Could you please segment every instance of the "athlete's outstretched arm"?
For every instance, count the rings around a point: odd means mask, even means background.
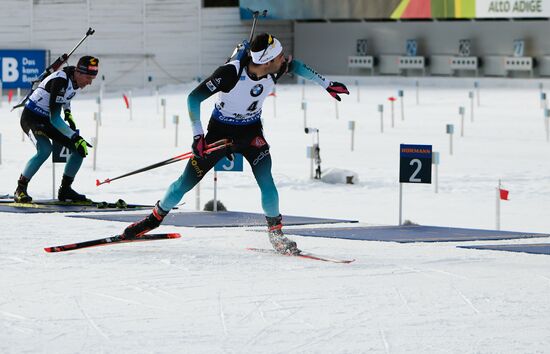
[[[333,97],[339,101],[341,100],[338,94],[350,94],[347,88],[344,84],[337,82],[332,82],[327,80],[313,69],[304,63],[298,60],[294,59],[290,62],[288,69],[288,73],[293,73],[306,79],[314,82],[323,87]]]

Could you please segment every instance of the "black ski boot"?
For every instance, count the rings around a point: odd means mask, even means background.
[[[89,201],[85,195],[78,193],[71,188],[74,178],[63,174],[61,185],[58,191],[58,201],[65,201],[69,200],[74,202],[78,202]]]
[[[134,239],[139,237],[156,228],[160,225],[164,218],[169,212],[164,210],[159,206],[159,202],[157,202],[151,214],[142,220],[134,223],[128,226],[124,231],[122,235],[123,239]]]
[[[293,241],[284,236],[282,229],[282,216],[280,215],[275,217],[270,217],[266,216],[268,227],[268,233],[269,239],[272,245],[277,252],[283,254],[287,254],[298,255],[301,251],[297,248],[297,244]]]
[[[21,174],[18,181],[18,185],[14,193],[14,201],[18,203],[29,203],[32,201],[32,197],[28,195],[27,190],[27,188],[28,184],[31,180]]]

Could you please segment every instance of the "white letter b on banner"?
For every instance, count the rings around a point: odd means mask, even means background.
[[[2,78],[1,78],[3,82],[13,82],[17,81],[19,77],[19,73],[17,69],[18,65],[17,59],[9,57],[5,57],[3,58],[2,59]]]

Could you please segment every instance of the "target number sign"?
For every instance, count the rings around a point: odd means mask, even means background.
[[[243,157],[241,154],[235,153],[233,155],[233,160],[230,160],[226,157],[223,158],[216,163],[215,167],[215,171],[222,172],[242,172],[243,170]]]
[[[399,183],[422,183],[431,184],[432,149],[432,145],[414,145],[400,144],[400,164]]]
[[[71,151],[66,147],[62,145],[55,141],[51,141],[53,142],[52,147],[52,161],[55,163],[66,163],[71,153]]]

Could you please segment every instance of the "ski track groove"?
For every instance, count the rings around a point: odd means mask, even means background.
[[[361,273],[361,276],[365,278],[368,277],[391,276],[396,276],[405,275],[413,273],[417,273],[420,271],[411,269],[407,270],[403,267],[398,267],[393,270],[381,272]],[[342,275],[343,276],[337,275],[331,275],[317,277],[320,279],[339,279],[356,278],[358,274],[354,274]]]
[[[187,304],[191,301],[192,302],[196,300],[185,300],[182,296],[178,296],[165,290],[159,288],[152,284],[147,282],[143,282],[142,287],[125,282],[124,281],[123,285],[129,288],[149,294],[155,296],[159,296],[155,291],[181,303],[182,304]],[[187,289],[193,289],[203,287],[202,286],[193,286],[179,287],[178,290]],[[147,289],[149,289],[155,290],[153,291]],[[201,302],[203,300],[198,300]]]
[[[404,269],[429,276],[434,274],[430,273],[441,274],[457,278],[464,280],[469,280],[469,278],[464,276],[445,271],[437,269],[431,268],[423,268],[425,269],[411,267],[409,266],[403,266],[402,269]]]
[[[250,346],[256,342],[264,332],[266,332],[269,328],[274,326],[287,319],[300,311],[300,309],[296,309],[296,311],[292,312],[291,312],[286,316],[282,317],[279,319],[265,326],[252,337],[246,344],[245,348],[249,347]],[[247,350],[243,350],[243,352],[247,352]]]
[[[226,325],[224,309],[223,310],[223,305],[221,291],[218,292],[218,296],[219,314],[225,336],[228,336],[228,333]]]
[[[151,284],[147,283],[144,285],[146,286],[154,291],[156,291],[166,296],[177,300],[181,300],[181,298],[180,297],[169,292],[163,289],[161,289]],[[152,291],[151,293],[153,293]]]
[[[455,290],[463,300],[472,310],[478,314],[481,312],[473,305],[473,304],[470,299],[469,299],[459,290],[455,288]]]
[[[262,310],[261,312],[261,307],[264,303],[270,299],[269,297],[261,301],[262,302],[257,301],[253,302],[255,303],[255,307],[251,310],[243,317],[239,320],[239,323],[244,321],[249,317],[250,317],[252,313],[253,313],[257,310],[260,314],[261,318],[266,322],[263,312]]]
[[[278,311],[283,311],[289,313],[291,313],[287,310],[293,309],[297,309],[298,311],[304,307],[302,306],[288,307],[284,308],[278,303],[276,301],[272,300],[270,300],[273,304],[279,307]],[[315,327],[311,325],[311,323],[305,321],[299,318],[297,318],[298,321],[307,326],[313,329]],[[306,300],[308,299],[303,299]]]
[[[458,278],[464,280],[469,280],[469,278],[464,276],[449,272],[437,269],[431,268],[427,268],[425,269],[431,272],[438,273]]]
[[[75,302],[85,318],[95,331],[104,338],[109,341],[110,341],[110,337],[105,334],[87,313],[80,304],[77,298],[75,298]]]
[[[364,310],[356,314],[352,317],[345,321],[349,324],[342,329],[343,330],[336,331],[332,328],[329,328],[321,333],[314,336],[305,343],[291,348],[286,351],[290,351],[288,352],[296,351],[303,347],[310,346],[317,344],[321,342],[325,342],[341,334],[349,331],[349,329],[355,327],[356,324],[351,324],[349,323],[357,320],[357,319],[361,320],[358,322],[363,322],[362,316],[366,313],[370,312],[370,310]]]
[[[333,331],[335,330],[329,328],[321,333],[317,334],[316,336],[305,343],[286,350],[284,351],[293,352],[299,350],[300,348],[312,346],[322,342],[325,342],[339,335],[348,331],[349,331],[349,328],[345,328],[339,331]]]
[[[159,260],[159,263],[170,266],[171,267],[187,272],[189,272],[189,267],[181,266],[182,265],[172,263],[168,261],[163,260]]]
[[[261,308],[262,303],[258,306],[258,310],[262,319],[265,322],[263,323],[268,323],[267,319],[265,318],[265,314],[263,310]]]
[[[175,287],[173,286],[177,286],[177,289],[180,290],[195,289],[205,287],[202,285],[192,285],[182,286],[178,283],[173,282],[169,282],[162,285],[170,286]],[[122,284],[129,287],[134,287],[137,289],[135,290],[140,289],[141,291],[145,291],[143,289],[139,288],[139,286],[126,282],[124,282],[120,284]],[[149,287],[155,289],[159,289],[153,285],[149,283],[145,283],[142,279],[138,281],[146,285],[149,284]],[[166,291],[165,292],[176,298],[180,298],[179,297],[170,293]],[[159,278],[155,278],[155,281],[161,280]]]
[[[385,352],[388,354],[390,353],[390,346],[387,340],[385,333],[385,332],[378,324],[378,328],[381,339],[384,345]]]
[[[0,323],[5,326],[5,327],[24,334],[30,334],[34,332],[34,330],[30,328],[26,328],[19,325],[13,324],[15,323],[10,323],[10,319],[11,321],[24,320],[28,320],[28,319],[22,316],[16,315],[8,312],[0,311],[0,313],[7,317],[8,317],[8,319]]]
[[[25,328],[4,322],[3,324],[5,327],[21,333],[28,335],[32,333],[33,331],[33,330]]]
[[[122,302],[129,304],[137,305],[149,308],[156,310],[166,311],[170,312],[171,311],[161,307],[148,305],[138,301],[122,298],[106,294],[93,292],[88,292],[88,293],[93,295],[110,299]]]
[[[62,333],[55,335],[56,336],[50,338],[48,341],[51,342],[58,340],[58,339],[63,337],[67,335],[67,333]]]
[[[396,287],[394,287],[394,289],[397,293],[397,294],[401,301],[404,305],[409,313],[409,314],[414,316],[414,313],[411,308],[408,301],[407,300],[403,295],[400,290]]]
[[[135,285],[127,283],[121,283],[131,289],[148,294],[153,295],[151,296],[159,297],[159,293],[168,297],[179,300],[180,298],[177,296],[157,287],[147,282],[142,282],[142,287]]]
[[[3,316],[8,318],[8,320],[3,321],[4,326],[5,326],[19,332],[26,334],[30,334],[34,332],[34,330],[30,328],[26,328],[19,325],[13,324],[15,323],[10,323],[10,319],[12,321],[28,321],[29,319],[23,316],[15,314],[10,312],[4,311],[0,311],[0,312]]]
[[[34,264],[34,262],[28,260],[13,256],[11,256],[7,258],[14,261],[15,261],[19,263],[30,264]]]
[[[19,320],[27,320],[29,319],[25,317],[20,315],[14,314],[10,312],[4,311],[0,311],[0,314],[5,315],[3,316]]]

